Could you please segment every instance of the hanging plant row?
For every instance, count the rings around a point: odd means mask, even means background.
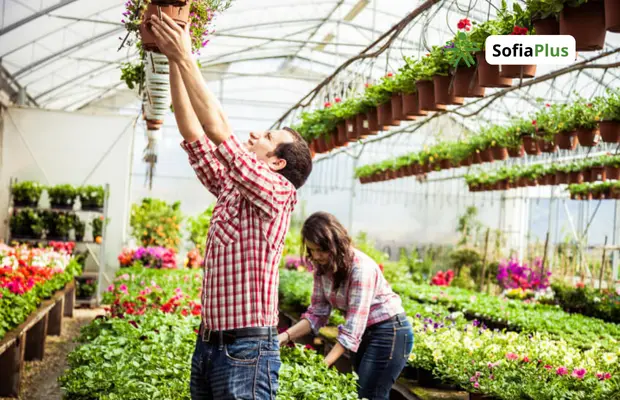
[[[607,182],[597,183],[585,183],[570,185],[568,189],[571,199],[576,200],[598,200],[611,199],[620,200],[620,181],[611,182]]]
[[[483,163],[523,157],[525,153],[536,156],[545,153],[555,153],[558,149],[575,150],[578,144],[584,147],[595,147],[600,141],[608,143],[620,143],[620,90],[608,89],[607,95],[588,100],[580,98],[573,104],[547,104],[540,110],[528,118],[515,119],[509,126],[491,126],[481,129],[481,132],[464,141],[440,143],[422,151],[358,168],[355,175],[363,184],[423,174],[433,171],[469,166]]]
[[[585,182],[605,182],[609,180],[620,180],[620,156],[609,154],[595,158],[579,160],[567,163],[537,164],[507,168],[502,168],[495,172],[489,173],[470,174],[465,176],[465,180],[471,192],[502,190],[507,190],[520,187],[553,185],[570,184],[581,184]]]
[[[376,86],[366,82],[364,94],[343,101],[339,98],[326,102],[323,109],[301,113],[301,121],[295,127],[307,141],[315,153],[324,153],[399,125],[403,121],[414,120],[432,113],[445,111],[449,105],[463,105],[465,98],[484,98],[485,88],[506,88],[512,86],[513,79],[524,79],[536,77],[536,65],[516,65],[496,66],[488,64],[484,56],[484,43],[490,35],[539,35],[560,34],[559,28],[552,32],[544,24],[566,25],[561,34],[574,34],[580,51],[595,50],[602,47],[590,45],[580,45],[583,34],[588,34],[583,26],[575,31],[571,26],[573,15],[585,14],[579,18],[590,18],[590,8],[604,12],[592,17],[597,31],[603,30],[603,44],[605,36],[605,10],[609,9],[608,29],[615,32],[620,26],[619,6],[613,0],[605,1],[605,8],[601,1],[529,0],[525,9],[514,3],[512,11],[508,10],[504,0],[496,18],[477,25],[464,18],[457,25],[459,32],[443,46],[434,46],[426,56],[418,60],[404,56],[405,65],[395,74],[389,72]],[[601,34],[593,34],[599,44]],[[593,23],[587,22],[589,28]]]

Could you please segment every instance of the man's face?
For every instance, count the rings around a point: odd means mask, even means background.
[[[257,156],[257,159],[267,163],[272,170],[276,171],[286,167],[286,161],[275,156],[275,151],[278,146],[283,143],[292,143],[294,139],[291,133],[285,130],[269,130],[271,131],[257,132],[251,131],[248,141],[245,144],[246,148]]]

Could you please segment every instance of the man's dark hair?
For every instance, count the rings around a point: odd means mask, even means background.
[[[293,129],[288,127],[283,128],[293,136],[293,142],[282,143],[277,146],[273,154],[282,159],[286,160],[286,166],[278,172],[288,180],[298,189],[305,183],[312,170],[312,157],[310,149],[307,143],[299,133]]]

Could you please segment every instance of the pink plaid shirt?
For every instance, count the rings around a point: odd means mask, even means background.
[[[292,211],[297,201],[296,189],[285,177],[270,170],[266,164],[257,160],[256,156],[247,150],[233,134],[229,139],[216,147],[206,136],[192,143],[182,142],[181,146],[188,154],[190,163],[202,183],[217,199],[206,243],[205,266],[202,295],[202,318],[205,328],[217,331],[253,327],[276,326],[278,322],[278,304],[279,264]]]
[[[311,301],[311,305],[302,317],[309,321],[315,334],[327,323],[333,307],[342,311],[346,314],[345,324],[338,327],[339,331],[338,340],[345,348],[353,352],[357,352],[363,335],[366,328],[389,319],[394,316],[404,312],[400,297],[393,292],[389,284],[381,272],[377,263],[364,253],[355,249],[354,267],[348,279],[342,283],[337,291],[333,291],[333,278],[326,274],[322,276],[314,275],[314,286]]]

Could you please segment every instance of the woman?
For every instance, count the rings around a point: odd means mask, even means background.
[[[302,229],[304,251],[314,266],[314,284],[311,305],[298,323],[279,335],[280,345],[307,335],[312,331],[316,334],[328,321],[332,308],[337,308],[346,313],[346,323],[340,327],[336,344],[325,358],[325,363],[331,367],[347,349],[353,354],[353,367],[359,378],[358,397],[373,400],[387,400],[392,386],[404,367],[413,346],[413,333],[411,325],[407,319],[399,297],[391,289],[377,265],[369,256],[354,248],[346,230],[331,213],[317,212],[306,220]]]

